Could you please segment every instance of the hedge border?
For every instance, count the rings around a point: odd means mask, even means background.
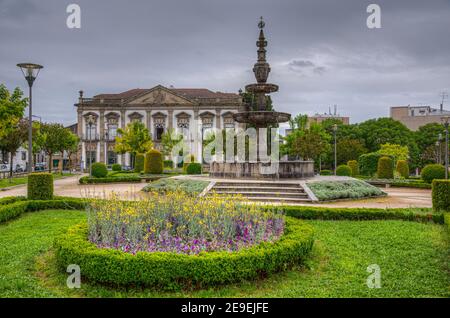
[[[87,226],[85,222],[71,228],[64,234],[57,237],[54,242],[55,254],[59,266],[64,269],[71,264],[78,264],[82,270],[83,277],[96,282],[105,284],[124,285],[153,286],[163,288],[195,287],[199,288],[213,285],[230,283],[262,277],[271,273],[286,269],[304,260],[311,250],[314,242],[314,231],[312,226],[294,218],[287,217],[284,235],[277,241],[273,243],[264,243],[232,253],[228,252],[210,252],[197,255],[188,255],[165,252],[150,253],[146,252],[139,252],[135,255],[112,249],[101,249],[87,240]]]
[[[82,184],[95,184],[110,183],[114,183],[135,182],[141,182],[141,178],[138,176],[126,176],[114,177],[110,175],[109,177],[101,178],[87,177],[89,176],[82,177],[79,179],[79,183]]]

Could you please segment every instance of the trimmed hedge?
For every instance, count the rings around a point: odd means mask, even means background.
[[[396,166],[396,170],[400,175],[402,177],[406,179],[409,177],[409,166],[407,161],[405,160],[398,160]]]
[[[232,253],[226,252],[215,252],[201,253],[197,255],[188,255],[165,252],[139,252],[134,255],[117,250],[98,248],[87,239],[87,227],[86,222],[71,228],[66,233],[55,238],[54,246],[58,265],[65,270],[69,264],[78,264],[82,269],[82,275],[87,279],[101,283],[120,285],[155,286],[167,289],[183,287],[202,287],[235,282],[262,277],[268,274],[286,269],[304,260],[311,250],[313,245],[313,228],[309,225],[296,219],[287,217],[284,235],[277,241],[273,243],[264,243]]]
[[[347,165],[339,165],[336,169],[336,175],[339,176],[351,176],[352,174],[352,169]]]
[[[360,174],[359,170],[359,166],[357,161],[355,160],[351,160],[347,162],[347,165],[350,167],[351,171],[351,176],[354,177],[358,176]]]
[[[143,154],[138,153],[137,155],[136,153],[134,167],[134,172],[140,173],[144,171],[145,157],[145,155]]]
[[[371,176],[372,176],[377,172],[378,160],[383,156],[378,153],[367,153],[369,154],[364,154],[359,157],[358,160],[360,167],[360,172],[362,175]]]
[[[174,162],[171,160],[164,160],[163,163],[164,168],[173,168],[174,166]]]
[[[394,176],[393,171],[393,163],[392,159],[386,156],[382,156],[384,157],[379,158],[378,162],[377,173],[378,178],[383,179],[393,179]]]
[[[163,157],[162,153],[157,150],[153,149],[152,149],[145,154],[144,173],[147,174],[162,174],[163,172]]]
[[[122,170],[122,166],[119,164],[113,164],[112,167],[112,171],[119,172],[123,171]]]
[[[92,176],[98,178],[103,178],[107,176],[108,172],[107,168],[105,164],[100,162],[95,162],[97,163],[93,163],[91,169]]]
[[[50,173],[33,173],[28,176],[27,189],[27,196],[29,200],[51,200],[53,197],[54,186],[53,183],[53,175]]]
[[[444,224],[444,214],[440,213],[433,213],[431,209],[420,209],[402,208],[388,209],[366,208],[349,208],[327,207],[303,206],[280,206],[275,208],[285,212],[287,216],[301,219],[314,220],[352,220],[356,221],[373,220],[399,220],[412,221],[427,222],[432,221],[439,224]],[[269,210],[275,207],[267,207]]]
[[[328,176],[332,175],[332,171],[330,170],[321,170],[320,173],[320,175],[324,176]]]
[[[197,175],[202,174],[202,164],[198,163],[189,163],[186,169],[186,173],[189,175]]]
[[[421,178],[426,182],[431,184],[434,179],[444,179],[445,177],[445,168],[443,165],[437,164],[429,164],[424,167],[421,172]]]
[[[450,212],[450,180],[442,180],[434,179],[432,183],[432,197],[433,209],[436,211],[445,211]]]
[[[53,200],[26,200],[22,197],[18,197],[18,199],[13,203],[5,205],[0,205],[0,223],[8,221],[17,217],[26,212],[39,211],[39,210],[56,209],[79,210],[83,210],[85,207],[85,200],[76,198],[63,198],[57,197]]]
[[[79,181],[80,184],[92,184],[113,183],[118,183],[137,182],[141,182],[141,178],[138,176],[123,176],[117,177],[111,176],[103,178],[94,178],[86,176],[80,178]]]

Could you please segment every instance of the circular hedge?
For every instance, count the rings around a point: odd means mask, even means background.
[[[91,169],[92,176],[96,178],[103,178],[107,176],[108,172],[107,168],[105,164],[100,162],[95,162],[97,163],[93,163]]]
[[[444,179],[445,177],[445,168],[443,165],[437,164],[429,164],[424,167],[421,172],[421,177],[425,182],[430,183],[435,179]]]
[[[336,175],[339,176],[351,176],[352,174],[352,169],[347,165],[339,165],[336,170]]]
[[[134,255],[117,250],[100,248],[87,240],[87,224],[83,223],[69,229],[68,232],[57,237],[54,243],[58,265],[65,270],[69,264],[76,264],[80,266],[82,275],[89,280],[101,283],[121,285],[155,286],[164,288],[179,287],[200,287],[235,282],[243,280],[256,278],[285,269],[302,261],[312,249],[313,243],[313,228],[304,222],[290,217],[286,217],[286,226],[284,235],[277,241],[273,243],[264,242],[259,245],[233,252],[204,252],[197,255],[189,255],[166,252],[139,252]]]

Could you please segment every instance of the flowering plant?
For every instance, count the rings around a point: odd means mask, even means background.
[[[197,254],[202,252],[219,251],[234,251],[264,242],[274,242],[283,234],[285,225],[284,216],[275,211],[268,211],[255,204],[244,204],[241,197],[212,195],[207,197],[193,197],[181,191],[162,194],[152,193],[149,197],[135,201],[122,201],[116,195],[112,195],[107,199],[93,199],[88,206],[88,230],[89,240],[99,247],[116,249],[135,254],[140,251],[155,252],[171,252],[187,254]]]

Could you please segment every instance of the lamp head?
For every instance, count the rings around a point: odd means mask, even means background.
[[[17,65],[21,70],[30,87],[32,86],[34,81],[37,77],[40,71],[43,67],[42,65],[30,63],[19,63],[21,64],[17,64]]]

